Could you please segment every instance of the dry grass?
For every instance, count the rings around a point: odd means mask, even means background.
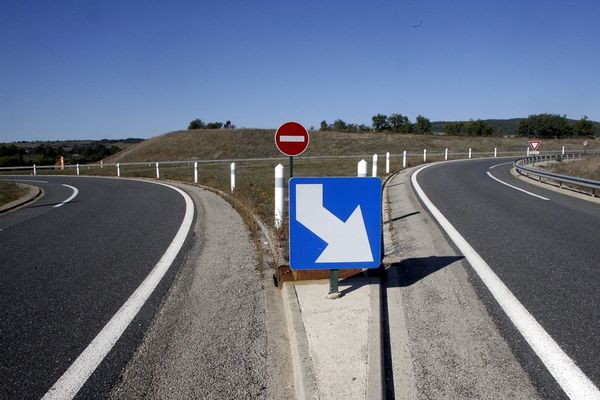
[[[553,172],[560,174],[578,177],[600,181],[600,158],[590,158],[579,161],[569,161],[551,164],[549,169]]]
[[[16,184],[11,182],[0,182],[0,206],[2,206],[18,199],[26,194],[27,194],[28,190],[22,186]]]
[[[175,160],[242,159],[249,158],[282,157],[274,145],[274,130],[238,129],[240,130],[208,130],[176,131],[150,139],[106,159],[106,163]],[[492,152],[495,146],[499,152],[524,152],[528,142],[526,138],[504,138],[492,137],[488,138],[454,137],[431,135],[412,135],[388,133],[346,133],[313,131],[310,137],[311,142],[307,151],[301,156],[337,156],[383,154],[387,152],[400,155],[404,149],[410,153],[421,153],[426,147],[430,153],[441,153],[447,147],[451,153],[466,153],[470,147],[475,152]],[[567,139],[563,140],[546,140],[542,145],[542,151],[559,151],[563,145],[568,149],[582,149],[582,144],[580,139]],[[600,143],[592,142],[589,149],[600,148]]]

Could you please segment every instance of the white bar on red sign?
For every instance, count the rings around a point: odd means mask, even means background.
[[[305,142],[305,137],[301,135],[296,136],[286,135],[282,135],[284,136],[280,136],[280,141],[283,142]]]

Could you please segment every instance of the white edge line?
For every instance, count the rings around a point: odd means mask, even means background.
[[[575,363],[560,347],[518,300],[481,257],[433,204],[421,188],[417,181],[417,175],[430,164],[416,171],[411,178],[412,184],[421,200],[465,257],[487,288],[517,329],[523,336],[548,370],[570,399],[600,399],[600,391]]]
[[[48,183],[48,181],[35,180],[19,179],[1,179],[3,180],[19,182],[24,182],[24,183],[28,182],[39,183]]]
[[[544,197],[530,192],[512,185],[505,182],[495,177],[488,171],[487,170],[487,175],[491,178],[498,182],[511,188],[522,192],[537,198],[547,201],[551,200],[549,199]]]
[[[69,185],[65,184],[63,184],[61,185],[69,188],[73,190],[73,192],[71,196],[62,202],[54,206],[53,208],[57,208],[62,206],[70,202],[71,201],[78,195],[79,191],[76,187]]]
[[[78,392],[115,344],[150,296],[170,267],[183,245],[193,222],[194,210],[194,205],[189,195],[180,189],[163,183],[146,181],[168,187],[176,191],[183,196],[186,204],[186,211],[180,227],[173,240],[161,258],[141,284],[92,341],[44,396],[41,400],[58,399],[73,399]]]

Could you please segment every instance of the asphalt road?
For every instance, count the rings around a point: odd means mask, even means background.
[[[25,179],[45,190],[44,197],[26,207],[0,216],[0,338],[0,399],[39,399],[48,391],[135,290],[160,259],[178,231],[185,213],[185,202],[181,195],[167,187],[148,183],[115,179],[37,176]],[[108,355],[79,392],[78,398],[101,398],[107,395],[122,369],[133,353],[177,269],[178,258],[154,293]],[[77,188],[77,196],[63,206],[55,207],[74,194],[74,190],[64,184]]]
[[[595,385],[600,387],[600,308],[598,304],[598,290],[600,279],[597,268],[600,260],[600,205],[592,203],[524,183],[510,175],[510,164],[499,165],[509,160],[485,160],[449,163],[432,166],[420,172],[418,182],[433,203],[488,264],[515,296]],[[520,362],[530,374],[544,398],[566,398],[564,393],[493,300],[482,284],[478,282],[479,291]],[[503,185],[488,176],[487,171],[503,181],[549,199],[544,200]]]

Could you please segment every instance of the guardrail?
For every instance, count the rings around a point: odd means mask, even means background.
[[[536,162],[542,162],[568,160],[576,160],[588,157],[590,155],[585,155],[573,153],[572,154],[564,155],[559,154],[555,155],[543,155],[526,157],[515,161],[513,164],[517,172],[528,177],[536,177],[541,183],[544,178],[558,183],[559,187],[563,188],[564,184],[575,185],[582,188],[590,189],[590,194],[594,197],[596,197],[596,190],[600,188],[600,181],[565,175],[549,172],[534,168]],[[530,167],[527,165],[533,165]]]

